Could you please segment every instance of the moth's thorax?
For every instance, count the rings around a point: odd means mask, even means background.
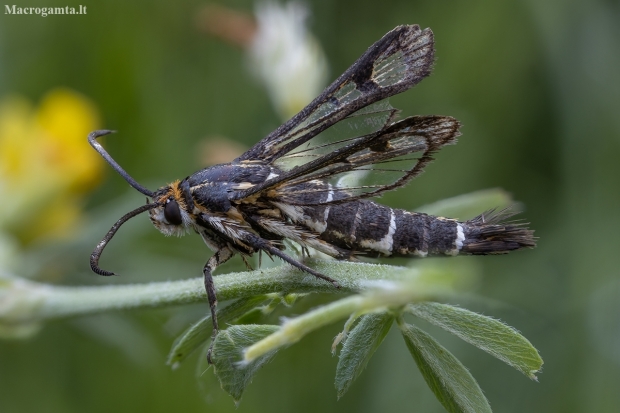
[[[248,190],[255,186],[263,183],[267,180],[278,176],[282,171],[272,166],[263,164],[259,161],[249,162],[244,162],[216,165],[199,171],[190,176],[186,180],[196,211],[203,213],[227,213],[235,202],[231,200],[231,195],[238,191]]]
[[[176,181],[168,185],[159,189],[154,194],[153,201],[160,205],[150,210],[150,219],[154,226],[162,233],[167,236],[175,235],[176,236],[182,236],[186,234],[189,229],[193,228],[195,220],[188,206],[188,200],[183,191],[180,181]]]
[[[226,186],[231,189],[246,189],[278,175],[281,171],[270,165],[263,164],[259,161],[250,162],[248,161],[216,165],[199,171],[187,178],[188,183],[193,192],[200,187],[205,185],[215,187],[222,185]]]

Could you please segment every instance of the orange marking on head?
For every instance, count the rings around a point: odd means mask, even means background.
[[[182,194],[182,191],[180,187],[180,181],[178,180],[171,183],[167,186],[161,189],[166,189],[166,192],[155,201],[164,205],[167,199],[172,198],[178,203],[180,207],[186,210],[186,205],[185,200]]]
[[[169,185],[170,190],[169,191],[169,196],[172,196],[176,201],[179,205],[179,206],[185,210],[187,210],[187,207],[184,196],[183,197],[182,191],[180,187],[180,181],[176,180]]]

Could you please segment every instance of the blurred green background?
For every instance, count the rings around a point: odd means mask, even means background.
[[[456,117],[464,124],[459,144],[443,150],[425,174],[405,189],[385,196],[381,202],[404,209],[479,189],[501,186],[527,207],[524,215],[539,238],[539,248],[500,257],[463,257],[482,266],[482,279],[477,293],[491,301],[462,305],[501,319],[520,330],[539,350],[546,363],[538,384],[464,342],[435,330],[431,332],[469,368],[497,412],[618,412],[620,406],[620,286],[618,257],[620,213],[620,2],[598,0],[490,1],[310,1],[310,29],[324,46],[333,80],[369,46],[397,24],[416,23],[435,31],[437,57],[434,74],[411,91],[390,100],[406,114],[442,114]],[[65,86],[90,99],[100,112],[99,127],[120,131],[104,143],[112,155],[136,180],[151,188],[185,177],[204,165],[205,142],[222,136],[248,148],[281,123],[263,87],[249,74],[244,52],[197,29],[196,20],[204,1],[107,1],[88,4],[88,14],[79,16],[15,16],[0,12],[0,97],[19,94],[35,105],[52,89]],[[196,380],[197,354],[173,372],[165,364],[165,356],[177,334],[206,312],[206,305],[101,315],[50,323],[27,340],[0,340],[0,412],[94,412],[235,411],[233,400],[222,391],[210,370]],[[197,277],[210,253],[197,236],[166,240],[143,217],[125,225],[101,261],[124,276],[112,279],[94,276],[88,266],[89,251],[117,218],[144,200],[108,167],[105,174],[82,202],[83,215],[75,234],[61,242],[21,240],[17,247],[24,262],[13,273],[56,284],[87,285]],[[349,392],[337,402],[333,382],[337,359],[330,355],[330,344],[341,325],[323,329],[282,352],[255,377],[236,412],[444,411],[422,379],[398,334],[391,334]],[[16,6],[78,6],[77,1],[16,1]],[[251,1],[235,0],[225,6],[250,13],[254,7]],[[232,260],[219,273],[242,269],[241,260]],[[293,312],[316,305],[320,299],[312,296]]]

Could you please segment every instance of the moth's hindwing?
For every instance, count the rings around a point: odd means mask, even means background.
[[[401,187],[421,173],[427,164],[432,161],[432,154],[444,146],[456,142],[456,138],[459,134],[459,122],[452,118],[439,116],[414,116],[392,124],[373,134],[363,136],[350,140],[345,147],[296,168],[283,175],[283,181],[271,187],[273,196],[292,204],[316,205],[316,204],[349,202],[353,200],[377,196],[387,191]],[[309,189],[303,184],[319,180],[328,184],[321,188]],[[315,193],[322,191],[332,195],[324,197],[316,196],[314,201],[303,195],[310,191]]]

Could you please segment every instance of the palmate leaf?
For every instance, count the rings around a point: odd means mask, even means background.
[[[415,326],[406,324],[402,321],[399,325],[408,348],[425,380],[437,398],[448,412],[455,413],[491,413],[491,407],[474,378],[458,359],[429,335]]]
[[[540,371],[543,362],[537,351],[528,340],[511,327],[498,320],[457,307],[449,305],[431,302],[409,305],[408,310],[413,314],[458,336],[458,337],[498,358],[527,376],[531,379],[536,380],[535,374]]]
[[[387,334],[394,320],[394,316],[387,312],[373,314],[368,314],[361,317],[358,323],[348,335],[339,356],[336,374],[335,384],[339,399],[346,392],[354,380],[359,376],[366,366],[368,362]]]
[[[245,389],[252,379],[254,374],[275,355],[276,351],[270,352],[262,356],[251,362],[242,362],[242,354],[244,349],[278,330],[280,327],[276,325],[234,325],[223,331],[220,331],[214,342],[213,352],[214,356],[213,360],[213,364],[215,368],[215,373],[223,389],[232,396],[235,402],[239,402]]]

